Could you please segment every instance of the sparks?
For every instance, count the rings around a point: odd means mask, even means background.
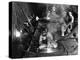
[[[16,37],[20,37],[21,36],[21,32],[17,30],[16,31],[15,29],[14,34]]]

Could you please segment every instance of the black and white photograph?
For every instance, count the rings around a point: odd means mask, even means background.
[[[62,4],[48,3],[26,2],[18,2],[12,1],[14,2],[9,2],[9,57],[14,59],[17,58],[30,58],[45,57],[43,58],[52,56],[54,57],[57,56],[65,56],[74,55],[78,55],[78,5]]]

